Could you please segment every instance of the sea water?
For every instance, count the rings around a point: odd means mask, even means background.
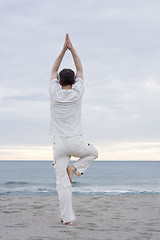
[[[145,194],[160,194],[160,161],[94,161],[81,177],[74,176],[72,186],[73,195],[122,195]],[[52,161],[0,161],[0,196],[22,196],[57,195],[56,188],[56,178],[53,166]]]

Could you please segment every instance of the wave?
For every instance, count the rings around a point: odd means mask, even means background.
[[[49,195],[53,194],[53,196],[56,192],[55,188],[55,184],[53,183],[39,183],[20,181],[9,181],[2,184],[0,184],[0,195],[2,196],[7,195],[12,196],[19,195],[23,196],[32,195],[45,195],[43,194]]]
[[[112,188],[105,186],[91,186],[87,187],[73,188],[73,192],[81,195],[81,194],[90,195],[125,195],[142,194],[160,194],[160,189],[156,189],[138,188],[134,187],[134,186],[129,188],[123,187],[114,188],[113,186]]]
[[[72,188],[73,194],[74,195],[124,195],[145,194],[160,194],[160,188],[156,187],[154,188],[151,186],[146,187],[128,186],[106,186],[108,185],[100,186],[93,186],[95,185],[84,186],[84,184],[79,182],[73,182]],[[15,181],[11,181],[0,185],[0,195],[2,196],[6,195],[13,196],[19,195],[17,196],[38,195],[57,195],[56,187],[56,183],[39,183]]]
[[[30,182],[16,181],[10,181],[3,184],[8,186],[11,185],[17,185],[15,186],[20,185],[27,185],[32,184]]]
[[[87,195],[129,195],[144,194],[160,194],[160,191],[148,191],[150,190],[146,191],[145,190],[143,191],[124,190],[97,190],[93,191],[91,190],[77,190],[72,192],[76,193],[74,194],[82,195],[80,194],[84,195],[82,194]]]
[[[16,195],[20,196],[37,195],[54,195],[56,194],[56,190],[51,188],[35,186],[30,187],[26,188],[28,187],[19,188],[21,187],[17,188],[2,188],[1,186],[0,191],[0,195],[3,196],[7,195],[12,196],[16,196]]]

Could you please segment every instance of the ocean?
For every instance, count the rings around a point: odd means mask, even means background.
[[[94,195],[122,195],[145,194],[160,194],[160,161],[94,161],[82,176],[78,177],[74,175],[72,186],[73,195]],[[0,161],[0,196],[32,196],[57,195],[56,188],[56,179],[52,161]]]

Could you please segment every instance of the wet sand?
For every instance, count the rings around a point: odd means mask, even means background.
[[[160,240],[160,195],[135,195],[133,196],[73,196],[73,206],[76,216],[75,227],[65,226],[60,222],[60,218],[58,200],[58,196],[13,197],[9,196],[4,197],[0,196],[0,239],[7,240],[54,240],[74,239],[89,240],[99,240],[103,239],[108,240],[147,240],[145,239],[154,240]]]

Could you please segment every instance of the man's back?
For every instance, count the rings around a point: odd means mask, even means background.
[[[50,82],[50,86],[49,90],[50,92],[51,112],[51,116],[50,129],[49,134],[50,134],[54,136],[59,136],[68,137],[77,136],[82,134],[81,123],[81,102],[84,90],[83,80],[79,78],[77,78],[71,89],[62,89],[57,80],[58,79],[54,79]]]

